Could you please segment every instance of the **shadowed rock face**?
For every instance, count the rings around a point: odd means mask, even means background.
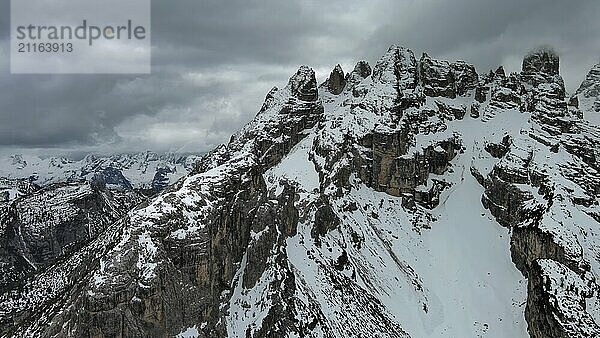
[[[357,74],[362,78],[366,78],[371,75],[372,70],[368,63],[365,61],[359,61],[355,66],[353,72]]]
[[[589,286],[581,282],[580,278],[573,271],[557,262],[549,259],[538,259],[530,269],[531,273],[528,284],[529,295],[526,307],[526,318],[530,326],[529,331],[532,338],[542,338],[550,336],[563,338],[574,337],[597,337],[600,333],[600,328],[586,310],[586,298],[593,296],[593,291]]]
[[[15,288],[37,272],[55,264],[58,260],[70,256],[95,239],[111,224],[123,216],[134,206],[143,200],[141,196],[131,192],[113,192],[96,188],[88,184],[57,184],[32,193],[12,203],[0,214],[0,292]]]
[[[340,65],[338,64],[331,73],[327,82],[327,87],[329,92],[335,95],[340,94],[344,90],[346,83],[346,79],[343,71]]]
[[[435,262],[423,233],[439,231],[451,224],[448,201],[466,192],[477,195],[462,201],[465,214],[480,201],[501,226],[510,228],[510,250],[505,253],[518,269],[528,279],[526,308],[518,306],[526,299],[506,297],[507,308],[526,318],[528,334],[533,337],[598,337],[597,278],[600,274],[598,230],[600,219],[599,129],[582,120],[579,108],[567,106],[556,54],[541,49],[524,58],[522,73],[505,74],[502,68],[481,77],[469,63],[434,60],[426,54],[417,62],[411,50],[393,45],[373,68],[361,60],[347,76],[338,65],[319,88],[313,70],[302,65],[284,88],[272,88],[255,118],[223,145],[202,157],[194,171],[151,200],[134,208],[133,199],[85,186],[55,187],[0,205],[4,258],[1,268],[22,266],[5,273],[14,282],[28,276],[16,289],[7,283],[0,294],[0,335],[119,337],[163,337],[196,330],[200,337],[372,336],[385,337],[416,337],[439,333],[461,336],[483,334],[487,328],[452,331],[458,323],[443,323],[456,303],[443,303],[446,287],[427,279],[440,277],[428,270]],[[470,248],[481,239],[467,233],[449,239]],[[479,274],[468,263],[461,264],[461,278]],[[487,274],[478,292],[499,277]],[[496,285],[493,293],[498,294],[517,285]],[[493,329],[518,325],[507,318]],[[164,176],[158,175],[156,182],[164,187]],[[497,304],[485,304],[487,312]]]
[[[454,77],[451,71],[449,61],[440,61],[432,59],[426,54],[424,53],[420,60],[421,68],[421,76],[424,86],[425,94],[431,96],[442,96],[452,98],[456,97],[456,94],[454,90]]]
[[[541,49],[535,50],[530,53],[523,59],[522,66],[522,72],[527,74],[530,73],[544,73],[550,75],[559,75],[559,57],[556,52],[549,48],[543,48]]]
[[[420,75],[425,94],[429,96],[439,96],[451,98],[458,96],[464,96],[468,91],[476,88],[478,84],[478,75],[475,70],[474,66],[461,61],[451,63],[447,61],[440,61],[433,59],[424,52],[420,60]]]
[[[292,96],[304,101],[316,101],[318,97],[318,92],[316,80],[314,72],[311,68],[306,66],[301,66],[295,75],[290,79],[289,84],[292,94]]]

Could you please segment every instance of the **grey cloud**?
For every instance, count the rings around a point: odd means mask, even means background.
[[[0,148],[29,147],[85,149],[154,150],[181,149],[188,151],[204,151],[228,139],[230,134],[252,118],[259,108],[267,91],[274,85],[282,86],[300,64],[312,65],[323,78],[337,62],[349,66],[362,58],[373,62],[393,43],[405,45],[418,53],[425,51],[438,58],[463,59],[475,64],[481,73],[503,64],[510,70],[518,70],[522,56],[538,44],[551,44],[561,53],[561,68],[569,89],[574,90],[593,63],[598,62],[599,24],[595,15],[600,8],[597,0],[566,2],[539,0],[483,1],[479,0],[369,1],[242,1],[192,0],[170,1],[153,0],[152,14],[153,74],[144,76],[110,75],[10,75],[8,61],[8,0],[0,5],[0,69]]]

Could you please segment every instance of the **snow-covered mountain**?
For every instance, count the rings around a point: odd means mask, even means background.
[[[590,71],[574,95],[571,99],[572,103],[578,105],[585,115],[585,118],[590,120],[597,124],[600,124],[600,64],[596,64]]]
[[[42,158],[32,155],[13,154],[0,159],[0,177],[4,179],[5,185],[0,180],[0,191],[10,191],[11,197],[16,195],[14,184],[5,183],[9,181],[23,181],[40,186],[44,186],[55,183],[76,182],[93,182],[99,184],[105,184],[112,188],[129,190],[134,189],[154,193],[161,190],[192,170],[195,162],[199,159],[201,155],[168,153],[162,154],[147,151],[142,153],[106,155],[88,155],[77,161],[62,157],[54,157]]]
[[[0,207],[3,259],[0,270],[13,278],[0,285],[0,333],[4,336],[193,337],[600,337],[600,306],[598,280],[600,267],[600,127],[586,117],[594,111],[584,101],[598,95],[581,88],[574,97],[567,99],[555,52],[539,49],[524,57],[521,73],[506,74],[502,68],[480,76],[469,63],[440,61],[425,54],[418,60],[411,50],[393,45],[373,67],[361,60],[348,75],[338,65],[319,87],[313,70],[303,65],[282,89],[272,88],[256,117],[225,144],[202,157],[192,172],[151,200],[140,204],[135,196],[122,196],[101,187],[78,188],[70,184],[64,202],[36,194],[54,194],[52,187]],[[47,246],[42,233],[62,234],[67,225],[86,233],[81,224],[96,224],[94,235],[60,240],[55,235]],[[119,198],[137,206],[126,214],[117,207]],[[600,84],[591,72],[586,89]],[[39,222],[38,214],[54,222]]]

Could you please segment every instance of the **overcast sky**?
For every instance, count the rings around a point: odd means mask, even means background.
[[[298,1],[264,0],[258,1],[152,0],[152,74],[147,76],[103,75],[11,75],[9,65],[9,0],[0,0],[0,151],[21,151],[25,148],[48,153],[66,149],[89,151],[206,151],[227,140],[232,133],[254,117],[270,87],[284,85],[291,74],[302,64],[314,67],[321,82],[337,62],[346,70],[362,58],[373,64],[392,44],[403,45],[413,50],[418,57],[424,51],[437,58],[451,60],[462,59],[475,64],[480,73],[502,65],[510,71],[518,71],[523,55],[538,45],[552,45],[561,54],[561,71],[569,91],[575,90],[591,66],[600,61],[600,1],[498,0],[392,0]]]

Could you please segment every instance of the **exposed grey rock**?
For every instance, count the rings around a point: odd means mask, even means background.
[[[435,97],[438,96],[453,98],[466,95],[468,91],[475,89],[478,85],[479,81],[478,76],[473,65],[468,64],[463,61],[458,61],[451,63],[447,61],[441,61],[433,59],[424,52],[420,60],[420,77],[426,95]]]
[[[320,245],[319,237],[323,236],[328,232],[338,227],[340,221],[326,201],[323,201],[321,206],[317,210],[315,214],[314,226],[311,231],[311,235],[318,245]]]
[[[354,73],[355,73],[362,78],[366,78],[371,75],[372,70],[371,69],[370,65],[365,61],[359,61],[355,66],[353,72]]]
[[[543,47],[532,51],[523,59],[522,66],[522,72],[527,74],[538,73],[544,73],[550,75],[559,75],[559,58],[557,53],[552,49],[548,47]]]
[[[581,84],[575,94],[582,94],[586,97],[596,97],[600,96],[600,64],[595,64],[597,65],[593,66],[586,76],[585,80]]]
[[[456,92],[454,86],[455,78],[448,61],[440,61],[433,59],[424,52],[420,60],[420,75],[423,85],[425,94],[429,96],[441,96],[451,98],[456,98]]]
[[[486,101],[487,99],[487,95],[489,91],[490,88],[486,86],[481,86],[481,85],[476,87],[475,98],[479,103],[482,103]]]
[[[417,62],[412,51],[403,47],[391,46],[388,51],[377,63],[373,69],[372,76],[374,82],[383,83],[393,83],[398,90],[413,89],[417,86],[418,77],[417,70]]]
[[[29,194],[15,201],[0,214],[1,231],[0,236],[0,291],[25,282],[29,277],[62,259],[71,255],[96,238],[111,224],[123,216],[134,206],[144,200],[134,192],[114,192],[94,188],[87,184],[57,184]]]
[[[577,90],[573,99],[579,101],[588,109],[595,112],[600,112],[600,64],[597,64],[590,70],[585,79]]]
[[[450,120],[455,119],[459,120],[463,119],[466,113],[466,107],[464,106],[458,106],[450,105],[440,101],[435,101],[436,106],[437,105],[439,112]]]
[[[340,65],[338,64],[331,73],[327,81],[327,87],[329,92],[335,95],[340,94],[344,90],[346,83],[346,79],[343,71]]]
[[[318,93],[317,84],[314,72],[310,67],[306,66],[301,66],[298,70],[295,75],[291,77],[288,84],[291,90],[292,96],[300,100],[309,102],[318,100]]]
[[[569,100],[569,106],[576,108],[579,108],[579,100],[577,96],[572,96]]]
[[[588,291],[574,291],[573,287],[555,283],[554,273],[564,277],[568,276],[582,290],[596,283],[591,278],[590,265],[584,257],[583,250],[578,239],[552,224],[559,219],[568,221],[572,215],[566,211],[570,203],[591,207],[597,190],[595,181],[600,183],[596,169],[597,161],[592,153],[575,144],[583,144],[585,139],[600,139],[596,130],[586,124],[578,117],[570,115],[564,96],[563,82],[558,75],[558,57],[545,53],[526,57],[523,73],[511,80],[512,84],[502,81],[502,88],[510,89],[502,97],[496,96],[497,101],[516,102],[511,97],[524,96],[532,113],[534,127],[528,139],[520,138],[517,143],[505,136],[499,144],[488,144],[484,147],[492,156],[501,159],[486,178],[472,170],[486,189],[481,202],[496,218],[499,223],[512,229],[511,242],[511,256],[516,266],[529,280],[527,308],[525,313],[529,324],[529,332],[532,337],[591,337],[597,335],[598,327],[586,309],[585,300],[593,295]],[[564,163],[549,164],[537,155],[543,151],[558,153],[560,145],[566,148],[569,156],[563,158]],[[573,181],[584,191],[583,196],[563,195],[561,185]],[[570,170],[561,169],[560,174],[550,174],[553,165]],[[577,315],[569,311],[568,307],[577,308]],[[572,181],[577,175],[581,175],[584,179]],[[525,86],[517,91],[521,81]],[[571,133],[578,129],[577,137]],[[587,143],[591,149],[597,147]],[[539,266],[543,260],[545,268]],[[585,213],[594,214],[590,210]]]
[[[471,104],[469,114],[471,118],[475,118],[476,119],[480,117],[480,106],[479,102],[473,102],[475,103]]]
[[[492,74],[491,72],[491,76],[493,79],[501,81],[502,79],[506,78],[506,74],[504,69],[503,66],[499,66]]]
[[[442,191],[439,186],[428,182],[429,173],[442,174],[446,169],[449,162],[456,154],[460,144],[460,140],[452,139],[442,141],[437,145],[426,148],[423,153],[406,154],[409,143],[407,139],[408,135],[400,133],[394,134],[375,133],[367,139],[363,140],[363,144],[371,148],[373,152],[366,156],[374,160],[368,164],[368,170],[362,175],[366,175],[365,180],[375,189],[396,196],[402,196],[408,194],[415,196],[414,200],[430,207],[435,207],[438,194]],[[423,186],[427,190],[416,191],[418,186]]]
[[[501,158],[505,156],[508,152],[510,149],[511,142],[511,138],[510,135],[505,135],[500,143],[486,143],[484,147],[487,152],[491,155],[496,158]]]
[[[476,88],[479,82],[478,75],[476,71],[474,66],[463,61],[457,61],[452,63],[451,64],[451,69],[453,76],[454,80],[454,84],[457,95],[462,96],[466,95],[468,91],[470,91]]]
[[[355,66],[352,72],[348,73],[346,77],[346,87],[352,89],[352,93],[354,97],[358,97],[365,93],[366,88],[356,88],[364,79],[372,75],[372,70],[369,64],[365,61],[359,61]]]

